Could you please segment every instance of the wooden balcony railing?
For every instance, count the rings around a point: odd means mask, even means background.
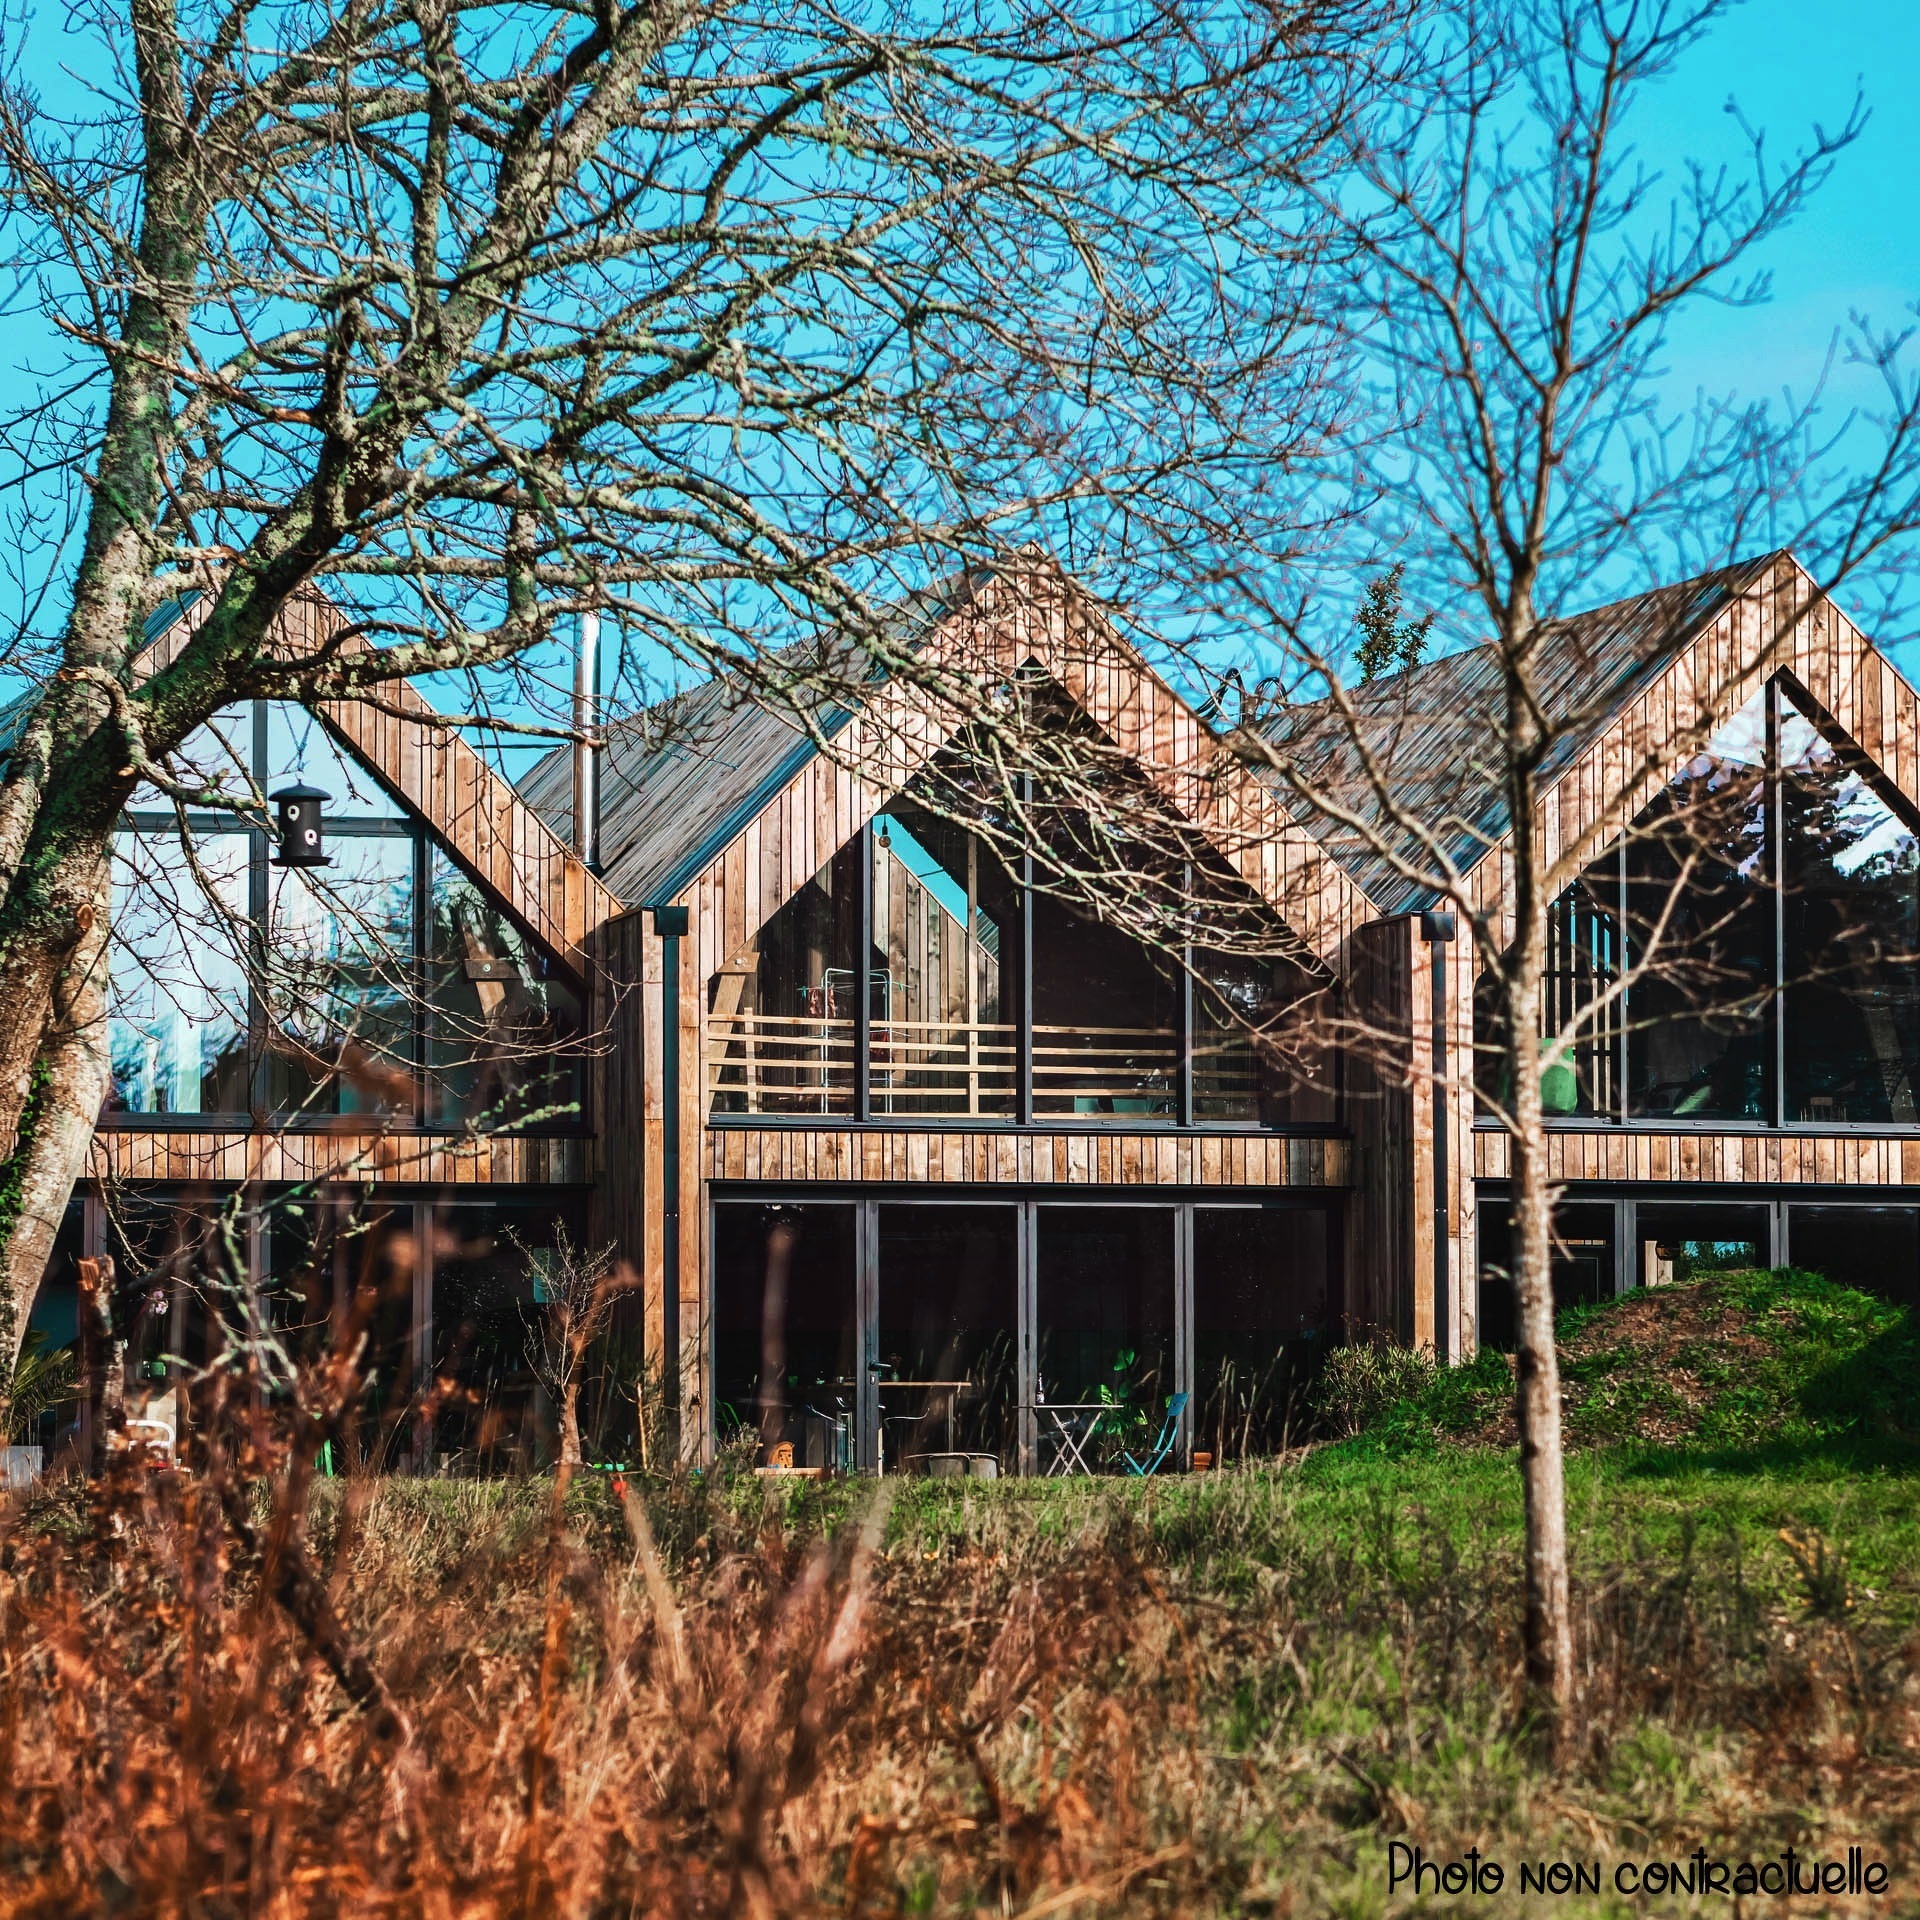
[[[707,1063],[709,1099],[714,1113],[852,1115],[854,1103],[855,1025],[852,1019],[750,1013],[709,1018]],[[1017,1030],[1009,1024],[875,1020],[871,1031],[870,1100],[875,1116],[895,1115],[1012,1118],[1016,1106]]]
[[[855,1022],[849,1018],[744,1013],[709,1017],[705,1088],[714,1114],[852,1116],[855,1102]],[[1018,1031],[1012,1024],[888,1020],[872,1023],[869,1087],[873,1116],[1012,1120],[1017,1109]],[[1179,1036],[1167,1029],[1049,1025],[1034,1028],[1033,1101],[1035,1119],[1112,1117],[1170,1121],[1178,1116]],[[1244,1049],[1214,1049],[1196,1059],[1195,1096],[1197,1115],[1253,1118],[1252,1062]]]

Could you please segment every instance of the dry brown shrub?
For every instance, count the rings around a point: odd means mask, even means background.
[[[722,1473],[607,1484],[307,1482],[311,1429],[234,1410],[192,1474],[132,1472],[10,1514],[0,1551],[0,1774],[13,1789],[0,1845],[0,1915],[595,1915],[1238,1914],[1377,1906],[1378,1850],[1391,1835],[1440,1846],[1647,1845],[1769,1835],[1814,1801],[1867,1836],[1901,1832],[1916,1813],[1914,1646],[1843,1621],[1774,1618],[1704,1562],[1619,1564],[1580,1585],[1586,1747],[1559,1776],[1530,1759],[1520,1709],[1516,1567],[1383,1512],[1371,1536],[1301,1536],[1281,1477],[1248,1475],[1182,1491],[998,1489],[936,1531],[878,1487],[826,1489],[811,1508]],[[1693,1747],[1669,1805],[1616,1778],[1650,1725]]]

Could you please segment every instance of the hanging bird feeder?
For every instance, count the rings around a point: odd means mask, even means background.
[[[278,849],[272,864],[290,868],[318,868],[333,864],[324,850],[322,805],[332,797],[324,791],[300,781],[269,796],[277,812]]]

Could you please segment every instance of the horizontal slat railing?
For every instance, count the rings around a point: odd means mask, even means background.
[[[705,1085],[713,1114],[852,1115],[855,1098],[855,1021],[846,1017],[744,1013],[709,1017]],[[1019,1064],[1017,1027],[1003,1023],[875,1019],[871,1030],[870,1100],[873,1117],[1012,1119],[1015,1115]],[[1036,1026],[1033,1057],[1035,1118],[1176,1118],[1180,1063],[1178,1036],[1166,1028]],[[1196,1056],[1196,1114],[1238,1114],[1252,1110],[1254,1092],[1253,1066],[1246,1049],[1218,1048]]]
[[[1033,1049],[1034,1107],[1035,1118],[1126,1116],[1173,1120],[1178,1114],[1180,1058],[1178,1036],[1173,1030],[1099,1026],[1035,1025]]]
[[[707,1050],[707,1090],[712,1113],[851,1115],[854,1109],[855,1071],[855,1024],[851,1019],[752,1013],[709,1018]]]

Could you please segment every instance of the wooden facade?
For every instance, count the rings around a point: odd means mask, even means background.
[[[548,1186],[586,1187],[595,1180],[597,1143],[584,1136],[543,1137],[303,1127],[261,1131],[103,1126],[94,1139],[91,1174],[98,1181],[181,1185],[326,1182],[343,1185]]]
[[[1663,1130],[1638,1126],[1583,1130],[1555,1127],[1547,1134],[1550,1177],[1563,1184],[1717,1186],[1731,1188],[1775,1186],[1920,1189],[1920,1138],[1914,1135],[1761,1131]],[[1483,1126],[1473,1136],[1474,1178],[1502,1182],[1510,1176],[1510,1143],[1504,1132]]]
[[[646,1350],[669,1363],[698,1448],[712,1345],[713,1202],[738,1194],[1326,1196],[1338,1215],[1345,1320],[1460,1359],[1475,1351],[1480,1188],[1508,1178],[1505,1136],[1473,1124],[1473,944],[1426,941],[1419,912],[1386,912],[1084,595],[1040,567],[984,581],[939,622],[929,645],[1002,675],[1038,667],[1139,767],[1175,814],[1205,838],[1337,983],[1342,1112],[1323,1128],[1281,1131],[1114,1122],[1005,1124],[715,1113],[709,1099],[709,1047],[766,924],[898,794],[965,721],[920,686],[888,685],[655,898],[617,898],[540,815],[406,687],[318,707],[327,726],[589,992],[594,1040],[589,1132],[548,1139],[334,1129],[251,1135],[149,1125],[103,1129],[95,1153],[102,1180],[176,1185],[316,1181],[527,1190],[591,1189],[591,1236],[620,1246],[644,1281]],[[1641,683],[1566,765],[1541,807],[1540,832],[1569,876],[1623,830],[1682,759],[1771,674],[1782,670],[1920,814],[1920,696],[1784,555],[1777,557]],[[1614,1186],[1910,1188],[1920,1201],[1920,1135],[1688,1130],[1631,1125],[1558,1128],[1551,1136],[1552,1176],[1570,1188]],[[980,957],[959,925],[903,871],[883,884],[884,947],[912,981],[901,1019],[965,1017]],[[1500,912],[1509,876],[1497,842],[1469,876],[1481,909]],[[288,647],[320,646],[332,614],[314,602]],[[686,910],[685,935],[661,932],[659,908]],[[1435,1055],[1435,953],[1446,1003]]]
[[[1349,1183],[1349,1143],[1342,1138],[1181,1132],[906,1131],[872,1126],[860,1129],[729,1126],[706,1128],[700,1154],[706,1180],[774,1184],[802,1182],[985,1188],[1242,1189],[1345,1188]]]

